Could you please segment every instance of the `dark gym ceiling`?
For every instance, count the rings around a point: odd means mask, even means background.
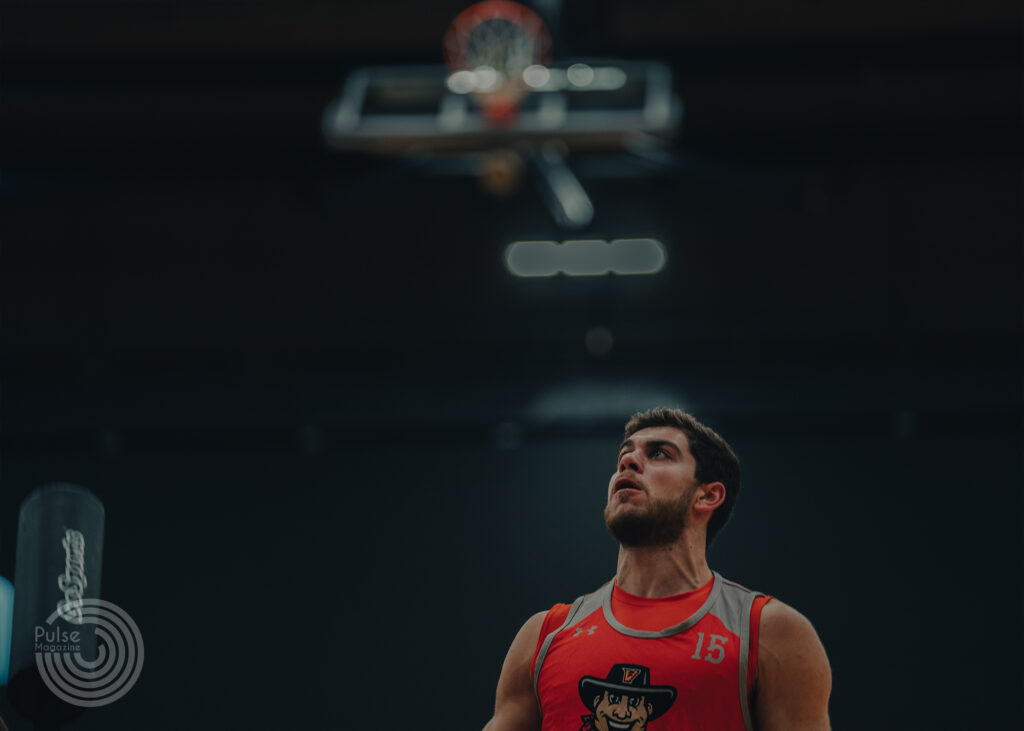
[[[404,162],[328,153],[319,138],[318,117],[353,66],[440,62],[442,33],[464,3],[215,2],[169,1],[84,3],[38,0],[5,4],[2,28],[2,252],[7,431],[57,428],[17,394],[59,392],[101,394],[120,384],[249,383],[238,399],[276,382],[288,394],[338,380],[413,384],[427,404],[433,382],[459,387],[506,377],[546,382],[564,371],[583,375],[692,368],[779,371],[903,367],[995,368],[1004,380],[1020,361],[1020,23],[1016,3],[827,2],[566,2],[555,26],[556,55],[658,58],[670,63],[686,112],[682,133],[658,165],[624,155],[569,159],[598,209],[587,237],[657,236],[669,249],[669,267],[648,279],[519,281],[500,264],[503,247],[516,238],[563,238],[529,184],[509,198],[490,198],[470,177],[437,176]],[[1005,391],[985,395],[986,375],[974,370],[956,390],[955,408],[1004,409]],[[949,380],[939,368],[931,379],[908,376],[883,402],[942,399]],[[585,334],[597,326],[611,331],[615,346],[604,356],[587,352]],[[114,423],[144,410],[125,394]],[[850,391],[831,397],[853,407],[860,397]]]

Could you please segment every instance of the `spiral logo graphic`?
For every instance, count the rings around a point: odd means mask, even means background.
[[[58,697],[70,704],[83,707],[96,707],[110,704],[122,697],[133,687],[141,672],[144,656],[144,645],[138,626],[124,610],[110,602],[94,599],[81,599],[81,619],[78,625],[94,625],[96,640],[95,658],[85,659],[80,652],[47,651],[45,646],[37,645],[36,664],[44,683]],[[51,627],[60,614],[60,610],[55,610],[45,621]]]

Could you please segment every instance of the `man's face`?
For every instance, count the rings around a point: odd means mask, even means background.
[[[608,497],[604,515],[609,530],[621,544],[631,547],[665,545],[679,538],[686,522],[698,483],[695,476],[696,461],[690,452],[686,435],[674,427],[660,426],[638,430],[620,446],[616,471],[609,480]]]
[[[653,706],[643,696],[627,695],[619,694],[613,691],[605,691],[602,697],[595,699],[594,716],[594,726],[599,731],[643,731],[646,727]]]

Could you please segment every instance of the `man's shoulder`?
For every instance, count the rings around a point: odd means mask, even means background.
[[[761,613],[757,671],[758,685],[756,708],[758,727],[772,731],[779,729],[828,729],[828,701],[831,690],[831,670],[825,650],[810,620],[794,608],[777,599],[768,603]]]
[[[808,637],[817,638],[817,634],[809,619],[793,607],[777,599],[766,603],[761,612],[760,629],[762,641],[779,639],[785,641],[793,638]]]
[[[809,619],[793,607],[775,598],[764,606],[760,614],[759,625],[758,673],[759,685],[763,685],[779,674],[792,675],[794,671],[830,677],[831,673],[826,653],[817,632]]]

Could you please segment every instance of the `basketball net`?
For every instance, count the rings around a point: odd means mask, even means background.
[[[486,122],[497,127],[508,123],[516,116],[520,100],[530,90],[523,78],[523,73],[529,66],[550,64],[551,38],[543,20],[532,10],[518,3],[507,0],[486,0],[468,7],[454,19],[444,38],[444,58],[452,79],[463,94],[468,92],[480,105]]]

